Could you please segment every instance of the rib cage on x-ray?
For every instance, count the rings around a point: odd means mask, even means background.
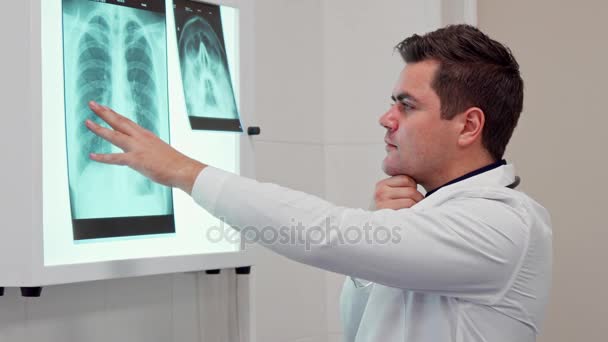
[[[87,105],[88,101],[93,100],[99,103],[112,103],[111,89],[112,85],[112,59],[110,55],[110,39],[111,29],[107,20],[101,16],[94,16],[89,20],[87,29],[80,38],[78,46],[78,59],[77,66],[79,71],[76,88],[79,92],[76,114],[91,112]],[[78,125],[78,137],[83,140],[83,148],[78,159],[78,169],[81,173],[89,162],[88,151],[99,151],[99,153],[110,153],[111,145],[92,133],[83,125]],[[101,119],[94,115],[90,115],[90,119],[101,125]]]
[[[159,116],[158,114],[157,91],[154,66],[151,56],[152,51],[142,26],[134,21],[129,21],[125,26],[126,37],[124,41],[127,70],[127,77],[135,106],[135,112],[137,123],[158,135],[158,130],[157,125]]]
[[[159,135],[159,118],[158,89],[156,85],[155,68],[150,44],[143,26],[134,18],[126,18],[117,11],[106,13],[95,15],[88,21],[87,29],[83,32],[78,44],[78,67],[79,73],[77,78],[78,100],[76,113],[90,114],[87,104],[90,99],[113,107],[126,103],[122,108],[133,115],[132,119],[141,126]],[[83,148],[78,159],[78,169],[81,173],[90,162],[88,154],[91,150],[100,153],[111,153],[111,145],[88,130],[83,124],[78,130],[79,139],[83,140]],[[138,191],[145,193],[151,189],[152,182],[142,177],[138,181]],[[88,117],[101,125],[101,121],[95,114]]]
[[[159,107],[157,101],[158,97],[153,63],[151,58],[152,50],[141,25],[134,21],[129,21],[125,26],[126,35],[124,43],[125,49],[125,56],[127,68],[127,76],[134,105],[134,113],[138,124],[154,133],[155,135],[159,135],[158,126],[159,115],[158,114]],[[142,178],[140,181],[140,190],[146,192],[150,190],[152,185],[151,181]]]

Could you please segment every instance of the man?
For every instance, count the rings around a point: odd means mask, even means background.
[[[129,166],[157,182],[187,191],[204,208],[234,227],[279,230],[299,222],[307,234],[324,227],[327,236],[313,244],[267,244],[268,248],[297,261],[350,276],[344,285],[341,302],[346,341],[493,341],[534,341],[542,320],[550,286],[552,253],[550,219],[545,209],[523,193],[511,189],[517,182],[512,165],[506,164],[502,157],[522,110],[523,86],[518,64],[508,49],[471,26],[457,24],[421,36],[412,35],[397,46],[406,63],[392,94],[393,104],[379,121],[387,130],[385,139],[387,154],[382,165],[385,173],[391,177],[376,184],[376,211],[338,207],[316,197],[270,184],[263,184],[213,168],[182,155],[150,133],[106,107],[91,103],[91,108],[114,129],[107,129],[87,121],[89,129],[123,149],[125,153],[109,155],[92,154],[91,158],[99,162]],[[343,234],[352,227],[393,233],[388,240],[344,243]],[[424,197],[415,189],[418,183],[428,191]]]

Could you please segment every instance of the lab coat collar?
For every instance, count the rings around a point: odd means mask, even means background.
[[[508,164],[503,160],[500,161],[477,170],[458,178],[428,193],[425,197],[427,197],[436,192],[442,192],[448,189],[454,189],[464,187],[495,186],[502,187],[506,187],[514,183],[516,179],[515,174],[515,169],[513,164]]]

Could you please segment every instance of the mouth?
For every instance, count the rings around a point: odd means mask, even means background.
[[[386,145],[387,149],[390,148],[396,148],[396,145],[393,144],[389,142],[389,141],[385,139],[384,141]]]
[[[385,142],[386,143],[385,150],[388,152],[396,149],[398,148],[394,145],[387,142]]]

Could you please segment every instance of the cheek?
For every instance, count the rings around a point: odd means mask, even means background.
[[[423,148],[428,135],[427,131],[420,127],[414,126],[405,126],[400,129],[400,133],[398,141],[400,150],[405,151],[413,152]]]
[[[452,154],[453,146],[453,139],[452,132],[444,125],[438,123],[436,127],[431,130],[427,131],[426,136],[428,143],[426,147],[426,154],[436,162],[438,162],[448,157]]]
[[[435,158],[438,147],[441,146],[443,138],[440,131],[437,126],[433,126],[427,122],[421,122],[416,125],[412,125],[405,127],[402,133],[400,141],[400,158],[406,158],[412,161],[415,160],[425,160],[429,158]]]

